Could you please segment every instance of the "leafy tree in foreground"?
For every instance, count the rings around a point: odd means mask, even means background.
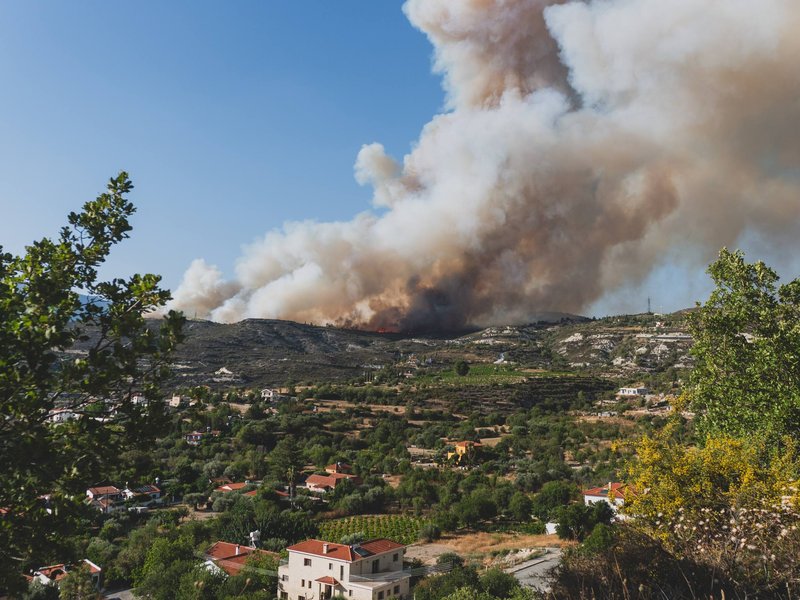
[[[70,560],[63,543],[76,526],[86,487],[102,479],[108,466],[124,450],[147,445],[163,428],[165,421],[158,386],[168,372],[169,356],[180,340],[183,317],[171,311],[158,327],[149,326],[144,316],[168,302],[170,292],[160,289],[158,275],[134,275],[128,279],[99,280],[98,270],[114,245],[129,236],[129,219],[135,209],[126,198],[133,186],[125,172],[110,180],[106,192],[84,205],[82,212],[69,214],[67,224],[56,239],[45,238],[31,244],[21,256],[0,252],[0,472],[0,590],[18,593],[22,586],[21,571],[41,560]],[[56,425],[49,421],[57,408],[75,419]],[[133,404],[133,392],[141,393],[151,402]]]
[[[742,253],[723,250],[708,270],[716,286],[706,303],[700,307],[691,320],[694,345],[692,351],[697,363],[690,380],[689,398],[698,416],[697,424],[701,434],[716,433],[741,437],[764,434],[773,444],[786,435],[800,437],[800,279],[778,286],[778,275],[762,262],[746,263]]]

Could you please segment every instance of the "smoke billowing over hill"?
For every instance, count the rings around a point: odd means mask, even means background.
[[[343,223],[291,222],[246,248],[237,265],[235,279],[226,282],[220,271],[199,258],[188,269],[172,305],[198,316],[226,322],[256,317],[411,331],[528,321],[533,313],[551,309],[578,312],[605,294],[647,276],[663,253],[676,246],[687,261],[705,264],[722,245],[734,245],[743,234],[791,240],[800,227],[800,73],[795,62],[800,53],[800,5],[793,0],[670,0],[615,0],[565,3],[537,0],[408,0],[403,10],[414,25],[427,34],[435,49],[435,67],[444,77],[449,109],[426,124],[413,151],[398,162],[376,143],[363,146],[355,162],[357,181],[373,187],[376,208]]]

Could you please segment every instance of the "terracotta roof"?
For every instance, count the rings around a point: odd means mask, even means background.
[[[615,482],[604,485],[606,486],[593,488],[583,491],[583,496],[605,497],[609,497],[609,487],[611,491],[611,497],[615,499],[624,499],[626,491],[628,491],[628,486],[624,483]]]
[[[241,490],[245,487],[251,484],[244,482],[240,482],[238,483],[232,483],[226,484],[216,488],[214,491],[219,492],[228,492]]]
[[[244,554],[250,554],[254,549],[244,545],[230,543],[222,541],[217,541],[208,548],[205,553],[207,557],[215,559],[227,558]]]
[[[317,582],[328,585],[338,585],[338,581],[334,578],[330,576],[326,576],[318,578],[314,581]]]
[[[252,554],[258,554],[272,556],[276,554],[264,550],[256,549],[247,546],[218,541],[208,548],[205,553],[206,557],[210,559],[229,575],[237,575],[245,566],[247,561]]]
[[[358,545],[351,546],[314,539],[307,540],[286,548],[291,552],[298,552],[317,555],[333,559],[354,562],[367,557],[401,548],[405,545],[383,538],[368,541]],[[328,551],[324,553],[324,545],[328,546]],[[364,554],[359,554],[360,550]]]
[[[93,495],[106,495],[119,494],[122,492],[114,486],[99,486],[97,487],[88,488],[87,492],[89,492]]]
[[[94,574],[98,573],[102,571],[102,568],[97,565],[91,561],[87,559],[83,559],[83,562],[88,566],[91,573]]]
[[[338,462],[330,465],[326,466],[325,470],[330,473],[348,473],[352,471],[352,467],[350,464],[342,462]]]
[[[379,538],[362,543],[360,546],[374,554],[378,554],[402,548],[404,548],[404,545],[389,539],[383,538]]]
[[[67,573],[67,569],[66,565],[62,563],[62,564],[53,565],[39,568],[35,573],[43,575],[49,579],[54,581],[58,581],[64,577],[65,577]]]
[[[351,547],[347,545],[340,544],[313,539],[310,539],[288,547],[287,550],[292,551],[318,555],[339,560],[344,560],[350,562],[357,560],[357,556],[353,551]],[[327,553],[323,551],[323,544],[327,544],[328,548]]]
[[[306,480],[306,485],[311,484],[320,487],[328,487],[335,488],[338,483],[343,480],[350,479],[356,482],[361,480],[357,476],[343,473],[331,473],[326,475],[322,475],[314,474],[309,476]]]

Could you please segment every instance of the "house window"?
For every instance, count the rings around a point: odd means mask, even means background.
[[[281,600],[288,600],[288,593],[286,592],[281,592]]]
[[[301,587],[305,587],[305,580],[303,579],[301,579]]]
[[[342,565],[340,565],[340,579],[344,579],[344,566]]]
[[[329,570],[332,570],[332,563],[329,563]]]
[[[304,558],[304,566],[311,566],[311,559],[307,558]]]
[[[401,586],[398,585],[394,586],[394,592],[395,594],[399,594],[400,592],[400,587]]]
[[[310,589],[312,586],[312,582],[310,579],[308,582],[308,588]]]
[[[397,560],[398,562],[399,555],[398,553],[395,553],[392,560],[396,562]]]
[[[378,594],[378,600],[383,600],[384,596],[384,592],[382,591],[381,590]]]

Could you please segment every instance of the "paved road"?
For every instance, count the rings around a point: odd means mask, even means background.
[[[546,577],[550,570],[554,568],[559,563],[561,556],[561,550],[558,548],[548,548],[545,555],[533,560],[522,563],[506,570],[507,573],[513,574],[522,585],[533,588],[539,591],[545,592],[549,590]]]
[[[134,600],[135,598],[132,592],[132,589],[128,589],[124,590],[120,590],[115,592],[106,592],[103,597],[107,599],[113,598],[117,598],[120,600]]]

